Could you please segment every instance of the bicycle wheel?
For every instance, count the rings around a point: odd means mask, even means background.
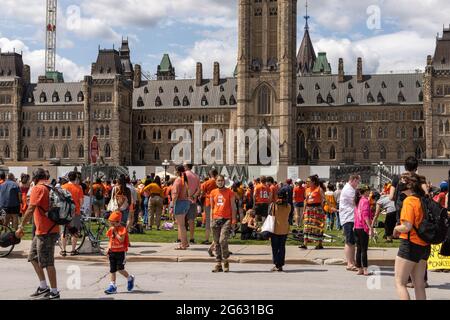
[[[10,245],[12,246],[4,247],[6,248],[0,246],[0,257],[5,257],[9,255],[12,251],[14,249],[14,245]],[[7,226],[1,225],[0,223],[0,236],[2,236],[5,234],[12,232],[12,229]]]
[[[78,234],[77,238],[77,242],[75,248],[77,250],[79,250],[81,247],[84,241],[85,237],[85,232],[83,228],[82,228]],[[71,251],[72,247],[72,235],[68,233],[65,235],[66,241],[66,251],[69,252]],[[63,250],[62,239],[62,235],[60,235],[60,237],[58,241],[58,244],[62,252]]]

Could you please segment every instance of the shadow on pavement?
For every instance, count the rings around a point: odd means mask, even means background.
[[[131,292],[118,292],[117,295],[134,294],[158,294],[162,292],[160,291],[151,291],[143,290],[137,289],[139,290],[134,290]]]
[[[450,290],[450,283],[445,283],[447,284],[435,285],[430,285],[429,288],[437,289]]]
[[[251,273],[271,273],[275,274],[280,273],[280,274],[285,273],[294,273],[313,272],[328,272],[328,270],[320,269],[299,269],[283,270],[283,272],[271,272],[269,268],[267,271],[263,271],[259,270],[257,271],[251,270],[231,271],[229,272],[232,273],[242,274]]]

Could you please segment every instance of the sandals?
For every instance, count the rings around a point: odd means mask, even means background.
[[[66,257],[67,256],[67,252],[65,251],[61,251],[60,254],[61,256]]]
[[[346,267],[346,270],[349,271],[359,271],[359,269],[357,267],[353,266],[351,267]]]
[[[76,256],[80,254],[81,253],[77,250],[73,251],[70,253],[70,256]]]

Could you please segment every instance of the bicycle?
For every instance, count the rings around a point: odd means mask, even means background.
[[[13,232],[13,231],[10,227],[6,225],[6,213],[3,209],[1,210],[0,211],[0,237],[2,237],[6,234]],[[16,245],[11,245],[7,247],[1,247],[0,245],[0,258],[7,257],[13,250],[15,246]]]
[[[90,241],[93,248],[98,248],[103,255],[105,250],[102,247],[102,241],[106,241],[105,232],[106,228],[107,230],[108,224],[104,218],[88,217],[81,215],[81,227],[79,233],[78,231],[76,250],[78,251],[83,245],[86,240],[86,238]],[[65,234],[67,247],[72,245],[71,238],[71,234]],[[61,237],[58,241],[59,247],[63,250]]]

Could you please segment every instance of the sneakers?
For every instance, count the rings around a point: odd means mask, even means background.
[[[60,299],[60,294],[59,292],[55,293],[54,293],[50,291],[46,293],[42,298],[42,300],[55,300]]]
[[[215,267],[212,271],[214,273],[223,272],[222,266],[220,262],[218,263],[217,263]]]
[[[117,292],[117,287],[111,284],[109,286],[104,292],[109,295],[110,294],[116,294]]]
[[[206,245],[211,245],[211,242],[207,240],[206,240],[202,242],[201,243],[201,244]]]
[[[127,285],[127,289],[130,293],[132,291],[134,287],[135,277],[136,276],[130,275],[131,279],[129,281],[128,279]]]
[[[298,247],[301,249],[307,250],[308,249],[306,245],[302,245]]]
[[[223,263],[224,268],[224,272],[229,272],[229,262],[228,261],[224,261],[224,265]]]
[[[189,243],[191,244],[195,244],[195,239],[190,239]]]
[[[48,287],[45,289],[41,289],[39,286],[36,291],[31,295],[30,296],[31,298],[35,298],[40,297],[48,293],[49,291],[50,293],[50,289]]]

